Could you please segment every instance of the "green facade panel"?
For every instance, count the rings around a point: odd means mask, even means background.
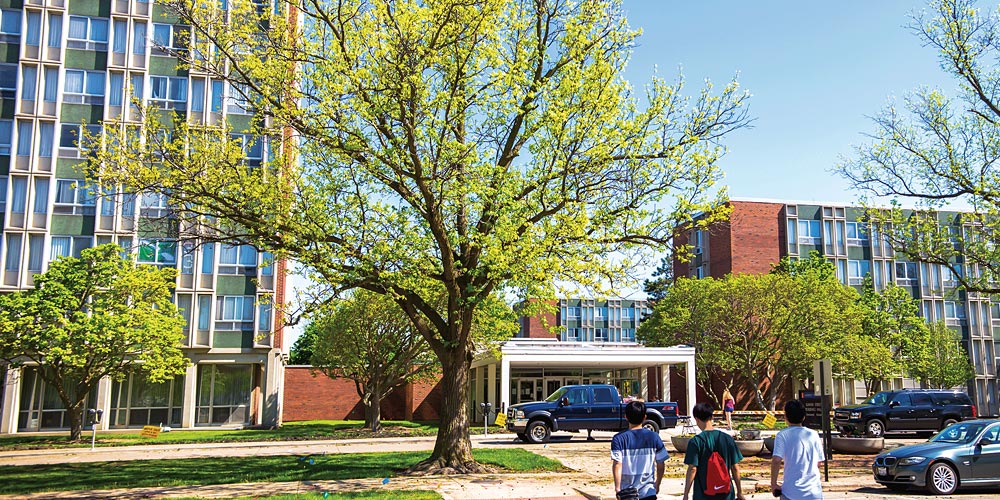
[[[797,215],[800,220],[805,219],[811,219],[818,220],[822,219],[822,207],[814,205],[797,205]]]
[[[10,156],[0,156],[0,175],[8,175],[10,168]]]
[[[257,292],[252,278],[241,276],[218,276],[216,290],[217,295],[253,295]]]
[[[23,8],[23,0],[0,0],[0,8],[9,9],[19,9]]]
[[[7,119],[14,119],[16,111],[16,102],[12,99],[4,99],[0,101],[0,118]]]
[[[242,332],[244,331],[216,331],[213,336],[212,348],[253,348],[253,331]]]
[[[74,1],[70,0],[68,7],[69,14],[74,15],[97,17],[108,18],[111,14],[111,0],[102,0],[97,2],[89,1],[85,2],[81,1]]]
[[[188,76],[188,71],[180,67],[177,59],[172,57],[151,56],[149,62],[149,75],[168,76]]]
[[[82,179],[84,175],[82,170],[85,163],[84,159],[66,158],[59,158],[56,160],[55,175],[58,178],[73,178]]]
[[[78,104],[73,104],[63,103],[62,110],[60,118],[63,123],[68,124],[76,124],[87,123],[91,124],[100,123],[103,118],[103,107],[90,105]]]
[[[65,67],[73,69],[98,70],[106,70],[107,66],[107,52],[90,51],[73,49],[66,49],[65,63]]]
[[[92,235],[94,232],[95,220],[95,216],[53,215],[51,223],[51,234],[68,235]]]
[[[19,52],[20,48],[18,44],[0,44],[0,59],[5,63],[17,63],[19,60]]]
[[[248,130],[251,126],[253,117],[249,115],[227,115],[227,121],[233,132],[239,132]]]
[[[179,23],[179,18],[171,12],[162,4],[157,3],[152,5],[152,9],[150,18],[152,23],[174,24]]]

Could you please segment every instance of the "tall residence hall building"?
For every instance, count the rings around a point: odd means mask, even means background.
[[[722,277],[728,274],[766,273],[783,257],[805,257],[815,250],[835,264],[837,275],[844,284],[859,287],[867,275],[871,275],[876,289],[883,289],[889,282],[905,288],[921,303],[921,314],[928,321],[945,321],[948,326],[960,332],[976,373],[967,388],[981,414],[1000,414],[997,392],[997,371],[996,342],[1000,341],[1000,303],[990,301],[988,297],[955,292],[956,283],[946,268],[936,265],[909,261],[895,255],[891,247],[880,238],[873,239],[865,223],[858,221],[864,215],[861,208],[835,204],[799,203],[791,201],[730,201],[732,213],[729,221],[717,224],[708,230],[689,231],[678,236],[678,244],[691,244],[695,256],[688,262],[673,261],[674,277]],[[865,398],[863,383],[836,379],[834,397],[836,404],[850,404]],[[912,385],[913,381],[895,378],[889,385],[896,388]]]
[[[122,383],[104,379],[86,402],[87,407],[104,409],[103,429],[160,425],[178,427],[272,424],[279,422],[282,381],[281,325],[264,296],[280,304],[284,299],[284,265],[251,247],[180,240],[175,224],[169,224],[172,209],[169,198],[161,193],[94,192],[84,184],[79,166],[83,161],[77,143],[83,128],[97,134],[102,120],[123,116],[139,123],[130,103],[130,89],[147,104],[184,113],[191,123],[230,123],[236,131],[247,126],[251,116],[225,82],[180,69],[168,49],[183,48],[187,28],[168,16],[162,6],[140,0],[5,0],[0,0],[0,227],[0,293],[27,289],[54,258],[79,255],[82,249],[111,241],[125,248],[137,262],[178,269],[175,299],[186,320],[184,350],[192,362],[184,375],[162,384],[151,384],[138,376],[127,376]],[[68,420],[55,391],[42,381],[33,365],[0,372],[0,433],[42,431],[68,428]],[[266,160],[267,148],[252,137],[245,137],[247,162]],[[154,227],[174,227],[164,232]]]

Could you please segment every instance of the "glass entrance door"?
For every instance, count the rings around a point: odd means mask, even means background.
[[[557,390],[564,385],[562,378],[546,378],[545,396],[546,398]]]

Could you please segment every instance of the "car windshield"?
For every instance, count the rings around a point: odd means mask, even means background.
[[[931,442],[969,444],[977,437],[986,425],[982,423],[958,423],[950,426],[940,432],[930,440]]]
[[[556,402],[567,392],[567,388],[563,387],[563,388],[558,389],[546,398],[545,401],[550,402]]]
[[[863,404],[882,405],[886,404],[888,397],[888,393],[880,392],[876,394],[863,401]]]

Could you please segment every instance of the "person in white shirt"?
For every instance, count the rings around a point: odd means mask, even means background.
[[[790,400],[785,404],[784,411],[788,427],[780,431],[775,438],[771,466],[771,487],[774,495],[786,500],[814,500],[823,498],[820,468],[826,459],[821,441],[817,432],[802,425],[806,415],[805,405],[799,400]],[[779,470],[784,463],[782,484],[778,483]]]

